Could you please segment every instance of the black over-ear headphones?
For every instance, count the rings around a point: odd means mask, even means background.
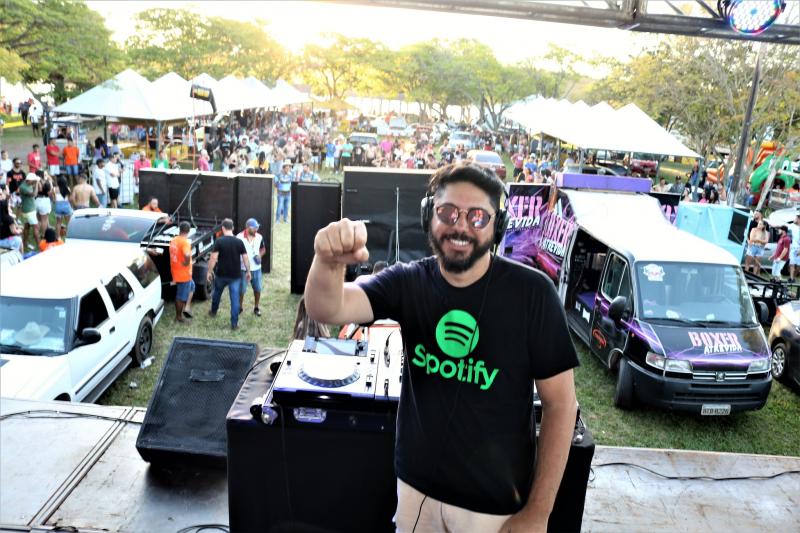
[[[503,209],[498,209],[494,216],[494,231],[493,242],[495,246],[499,246],[505,234],[509,223],[509,219],[507,211]],[[422,199],[420,208],[421,226],[424,232],[430,231],[430,226],[433,216],[434,200],[434,196],[429,194]]]

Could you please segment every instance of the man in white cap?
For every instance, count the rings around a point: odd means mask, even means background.
[[[25,180],[19,187],[18,192],[21,198],[21,209],[23,224],[23,243],[27,243],[28,249],[34,249],[34,246],[28,241],[29,231],[32,227],[34,238],[34,242],[38,243],[40,239],[37,214],[35,202],[35,198],[39,190],[39,176],[32,172],[27,174]]]
[[[246,221],[245,228],[237,236],[244,244],[251,267],[251,276],[249,281],[254,293],[254,315],[261,316],[259,305],[262,288],[262,277],[261,262],[266,250],[262,235],[258,231],[260,225],[255,218],[251,218]],[[239,296],[239,307],[243,310],[243,302],[248,283],[247,276],[247,267],[244,262],[244,260],[240,260],[241,270],[241,280]]]
[[[283,163],[281,172],[275,177],[275,185],[277,192],[278,200],[275,218],[275,223],[279,222],[279,218],[283,218],[283,222],[287,222],[289,214],[290,201],[292,176],[291,170],[293,165],[290,159],[286,159]]]

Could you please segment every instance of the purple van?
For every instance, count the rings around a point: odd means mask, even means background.
[[[610,370],[618,372],[614,404],[627,409],[639,402],[663,408],[716,416],[763,408],[771,387],[770,352],[758,318],[767,308],[760,308],[757,314],[738,260],[724,249],[674,227],[665,219],[659,202],[648,194],[650,180],[623,178],[604,179],[602,185],[568,174],[560,175],[558,185],[512,184],[507,207],[512,220],[501,249],[504,255],[544,271],[554,281],[566,310],[569,327]]]

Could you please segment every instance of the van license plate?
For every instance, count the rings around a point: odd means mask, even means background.
[[[731,411],[731,407],[730,404],[703,404],[701,408],[701,415],[708,416],[722,416],[729,415]]]

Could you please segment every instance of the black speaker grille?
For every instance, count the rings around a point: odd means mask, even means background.
[[[225,423],[227,413],[257,355],[258,350],[255,344],[175,337],[157,383],[137,439],[137,449],[146,461],[213,458],[225,459],[227,446]]]

